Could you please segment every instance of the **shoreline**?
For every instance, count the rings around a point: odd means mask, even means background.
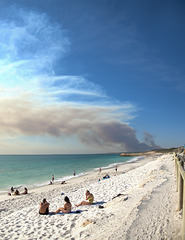
[[[72,176],[66,176],[59,178],[61,180],[56,179],[54,183],[55,184],[49,185],[49,180],[47,183],[45,182],[39,184],[39,183],[31,185],[26,185],[16,186],[13,188],[20,190],[18,191],[22,192],[24,191],[24,187],[27,187],[29,192],[31,191],[32,192],[37,189],[43,188],[49,186],[58,185],[56,184],[60,185],[62,181],[69,182],[67,183],[73,182],[74,179],[76,179],[90,175],[92,175],[98,173],[99,173],[99,168],[94,168],[93,171],[91,171],[83,173],[83,172],[76,175],[77,176],[70,175]],[[102,173],[104,173],[104,174],[108,171],[114,171],[116,165],[118,166],[118,170],[122,165],[128,164],[134,162],[143,160],[146,156],[142,155],[144,156],[138,156],[134,157],[127,161],[123,162],[116,162],[104,167],[101,167]],[[9,195],[8,197],[8,192],[10,192],[10,190],[4,190],[0,191],[0,202],[2,201],[1,199],[9,199],[10,197]],[[13,194],[12,197],[14,196]]]
[[[4,177],[1,177],[1,184],[0,194],[7,193],[12,186],[16,189],[20,189],[25,187],[29,189],[32,188],[36,188],[41,186],[45,186],[49,184],[51,175],[54,174],[55,176],[55,182],[59,182],[66,181],[73,178],[73,169],[77,172],[76,176],[81,176],[88,174],[89,172],[93,172],[98,171],[100,167],[103,169],[107,169],[111,167],[115,167],[115,165],[119,165],[123,163],[128,160],[128,158],[128,157],[120,159],[119,154],[88,154],[90,155],[85,154],[73,155],[70,154],[66,156],[73,156],[69,158],[72,163],[68,168],[68,163],[66,162],[67,158],[54,158],[54,165],[52,165],[52,161],[50,159],[47,159],[48,155],[42,155],[41,160],[37,154],[33,161],[35,162],[32,167],[32,169],[36,168],[35,169],[36,174],[30,172],[33,170],[26,169],[30,160],[32,161],[32,157],[31,159],[28,155],[25,162],[25,172],[20,172],[19,168],[15,168],[15,171],[9,171],[4,172]],[[40,163],[45,164],[42,160],[45,158],[50,161],[49,165],[43,169]],[[19,159],[15,158],[19,165],[24,158]],[[75,162],[78,158],[80,162],[78,166]],[[41,177],[39,177],[40,173],[38,173],[38,169],[42,169],[41,173]],[[86,160],[87,164],[83,165],[80,163]],[[0,163],[1,162],[5,161],[6,159],[0,159]],[[11,162],[12,158],[6,160]],[[36,164],[39,159],[39,165]],[[83,156],[81,162],[81,157],[78,156]],[[88,156],[91,156],[90,159],[88,159]],[[7,178],[8,181],[3,181]],[[106,157],[107,155],[112,157]],[[94,155],[95,157],[95,163],[94,160]],[[134,157],[129,157],[130,159]],[[56,165],[56,160],[58,162]],[[7,176],[5,173],[7,172]],[[65,156],[67,155],[60,155]],[[18,172],[19,174],[15,173]],[[104,158],[101,157],[104,156]],[[56,155],[51,155],[54,156]],[[6,163],[5,166],[6,168]],[[2,167],[3,169],[3,164]],[[88,161],[89,160],[89,164]]]
[[[94,179],[92,180],[98,180],[99,177],[101,177],[107,173],[113,175],[115,175],[115,167],[117,164],[118,170],[117,174],[119,175],[123,169],[122,170],[123,166],[125,168],[124,171],[126,172],[132,169],[136,168],[146,162],[147,162],[146,157],[147,156],[136,156],[138,157],[133,157],[132,159],[125,162],[119,163],[114,163],[110,165],[115,165],[113,166],[102,167],[101,170],[101,174],[102,176],[99,175],[99,169],[89,172],[84,173],[81,173],[76,176],[72,176],[68,179],[63,181],[67,182],[64,184],[61,184],[61,181],[54,182],[53,184],[46,184],[35,186],[30,186],[28,190],[29,194],[31,193],[43,191],[49,191],[47,190],[58,188],[60,185],[61,187],[66,186],[67,183],[68,184],[75,184],[76,182],[80,182],[87,178],[87,179],[92,178]],[[15,195],[8,196],[8,191],[5,193],[0,193],[0,202],[11,199],[19,197],[25,195],[13,196]],[[21,187],[17,189],[23,189],[19,192],[23,192],[24,186],[21,186]],[[137,163],[135,162],[139,163],[133,166],[133,163]],[[160,155],[158,154],[154,155],[156,156]]]
[[[84,176],[73,178],[63,185],[58,183],[29,190],[29,195],[14,196],[4,196],[9,197],[1,201],[0,216],[2,220],[0,228],[0,234],[1,238],[21,239],[62,239],[72,239],[76,240],[81,239],[86,240],[121,239],[125,240],[132,239],[175,239],[180,239],[181,229],[181,216],[176,210],[177,197],[174,170],[173,154],[161,154],[143,158],[139,161],[132,162],[119,165],[117,175],[114,168],[102,170],[100,183],[98,180],[100,176],[98,171]],[[54,211],[64,205],[63,197],[68,196],[71,201],[73,214],[61,214],[42,216],[38,215],[38,208],[39,202],[45,197],[50,204],[50,212]],[[91,191],[95,198],[95,204],[88,206],[75,207],[75,205],[85,199],[85,192],[87,189]],[[102,180],[102,176],[106,173],[110,174],[110,179]],[[125,200],[124,195],[112,199],[120,194],[126,194],[129,198]],[[75,210],[80,210],[80,214],[75,214]],[[104,207],[102,209],[98,208],[100,204]],[[61,196],[61,191],[65,195]],[[85,227],[82,223],[86,222]]]

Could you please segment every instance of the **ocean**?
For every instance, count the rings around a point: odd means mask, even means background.
[[[74,177],[73,175],[74,169],[76,173],[76,176],[80,176],[86,174],[90,172],[97,171],[101,167],[102,169],[112,167],[123,163],[128,161],[132,161],[133,157],[120,157],[119,154],[72,154],[74,155],[69,154],[65,155],[0,155],[0,193],[7,192],[12,186],[16,188],[30,187],[34,187],[48,184],[52,177],[52,174],[54,174],[56,182],[65,181]]]

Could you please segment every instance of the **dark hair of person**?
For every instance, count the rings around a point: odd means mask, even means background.
[[[70,203],[70,201],[68,197],[67,196],[63,199],[68,203]]]
[[[46,201],[45,197],[43,200],[43,203],[47,202]]]

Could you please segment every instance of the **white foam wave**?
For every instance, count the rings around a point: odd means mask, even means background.
[[[133,158],[127,161],[120,162],[112,163],[107,166],[103,167],[100,168],[103,170],[113,168],[117,167],[116,166],[124,164],[129,162],[136,161],[137,161],[136,158]],[[100,169],[98,168],[94,168],[94,171],[98,171]]]
[[[136,156],[138,157],[135,157],[131,159],[124,163],[132,162],[139,161],[145,158],[146,157],[140,156]]]
[[[89,174],[88,173],[82,172],[82,173],[75,175],[76,176],[71,175],[55,179],[54,183],[58,183],[60,182],[69,180],[73,178],[79,177],[85,175]],[[35,184],[27,186],[29,188],[39,187],[49,185],[50,181],[45,182],[47,181],[44,182]]]

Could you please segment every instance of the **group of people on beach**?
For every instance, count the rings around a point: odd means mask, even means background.
[[[10,190],[11,190],[11,193],[8,193],[8,195],[12,196],[10,195],[15,195],[28,194],[28,190],[25,186],[24,191],[25,192],[20,193],[18,189],[15,190],[12,186]]]
[[[71,202],[70,201],[68,197],[66,195],[64,199],[65,202],[64,207],[61,207],[54,212],[52,213],[55,214],[56,214],[60,212],[66,213],[70,213],[72,208]],[[41,215],[45,215],[49,214],[49,205],[51,205],[47,202],[45,198],[44,198],[42,202],[40,202],[39,207],[39,214]],[[86,201],[82,201],[82,202],[74,206],[76,206],[77,207],[85,205],[92,205],[94,200],[94,198],[93,194],[88,191],[90,190],[87,190],[86,193]]]
[[[54,182],[54,174],[52,174],[52,177],[49,183],[49,185],[52,185]],[[73,174],[75,177],[76,173],[75,170],[74,170]],[[62,181],[61,184],[66,184],[66,182],[64,181]]]

